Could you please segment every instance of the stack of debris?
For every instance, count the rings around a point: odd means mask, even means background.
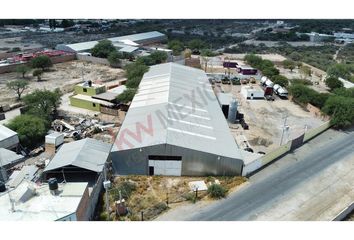
[[[106,133],[100,136],[101,140],[108,142],[112,142],[112,132],[115,132],[116,128],[120,125],[117,123],[107,122],[103,122],[99,120],[95,119],[83,118],[70,118],[65,120],[61,119],[54,120],[52,123],[52,126],[55,131],[64,135],[64,138],[70,138],[76,141],[85,138],[91,138],[100,133]]]

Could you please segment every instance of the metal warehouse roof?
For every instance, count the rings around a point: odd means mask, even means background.
[[[65,144],[61,147],[54,157],[47,166],[44,171],[48,171],[53,170],[71,165],[96,172],[101,172],[107,159],[110,152],[111,144],[106,143],[90,138],[86,138],[81,140]]]
[[[152,32],[147,32],[135,34],[118,37],[111,38],[107,39],[113,42],[118,41],[120,41],[129,40],[133,42],[137,42],[145,40],[152,39],[160,37],[165,37],[165,34],[163,34],[157,31],[150,31]]]
[[[116,144],[113,145],[112,151],[124,150],[162,144],[168,144],[227,157],[242,159],[240,151],[234,139],[231,134],[228,126],[212,88],[204,71],[174,63],[167,63],[153,66],[144,75],[139,87],[138,92],[135,96],[118,134]],[[125,139],[133,145],[128,147],[128,144],[122,144],[119,150],[118,146],[119,139]],[[141,134],[141,138],[132,138],[130,134],[124,135],[128,130],[136,134]],[[137,126],[144,126],[145,130],[138,131]],[[151,116],[151,126],[148,125],[148,120]],[[150,128],[150,132],[146,130]]]
[[[10,129],[2,125],[0,125],[0,141],[4,140],[6,139],[17,135],[17,133]]]
[[[115,47],[122,48],[118,51],[125,52],[132,52],[138,49],[138,42],[140,41],[152,39],[160,37],[164,37],[165,35],[161,33],[156,31],[151,31],[153,32],[148,32],[142,33],[123,36],[118,37],[108,38],[108,40],[112,41],[112,42]],[[57,45],[57,49],[67,50],[71,49],[72,51],[79,52],[86,51],[91,49],[100,41],[89,41],[87,42],[83,42],[71,44],[61,44]]]
[[[12,151],[8,150],[4,148],[0,148],[0,166],[4,166],[15,163],[23,159],[23,156],[21,155],[19,155]]]
[[[221,106],[222,105],[229,105],[232,99],[232,95],[229,93],[224,93],[221,92],[217,93],[217,98]]]

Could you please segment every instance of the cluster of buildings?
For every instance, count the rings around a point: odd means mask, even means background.
[[[157,49],[149,45],[156,43],[159,43],[167,40],[166,35],[156,31],[151,31],[153,32],[148,32],[129,35],[110,38],[106,39],[111,41],[114,47],[119,51],[124,53],[135,54],[142,54],[145,52],[142,50],[150,50],[152,51]],[[100,41],[87,41],[89,42],[84,42],[69,44],[60,44],[56,46],[56,49],[68,52],[72,52],[78,54],[89,54],[90,50]],[[169,53],[172,53],[166,49],[163,49]]]
[[[354,34],[352,33],[336,32],[332,34],[334,35],[326,34],[322,34],[314,32],[311,32],[306,34],[310,37],[310,41],[313,42],[323,42],[331,40],[334,40],[335,42],[344,44],[351,43],[354,41]]]

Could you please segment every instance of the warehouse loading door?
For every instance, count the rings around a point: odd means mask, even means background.
[[[149,160],[148,158],[149,166],[149,175],[157,175],[176,176],[181,176],[182,166],[182,157],[180,156],[174,156],[154,155],[149,155]]]

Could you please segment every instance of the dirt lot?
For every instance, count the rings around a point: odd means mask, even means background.
[[[26,40],[21,37],[16,37],[12,38],[6,38],[0,39],[0,53],[9,51],[10,50],[13,48],[19,48],[23,51],[24,50],[39,48],[43,47],[42,45],[34,41]]]
[[[36,78],[31,77],[31,73],[27,74],[30,83],[29,88],[25,90],[24,95],[31,92],[36,89],[47,89],[52,90],[59,87],[64,94],[72,91],[75,84],[83,81],[82,75],[85,80],[90,80],[94,82],[111,82],[123,78],[124,72],[122,69],[115,69],[108,66],[78,61],[71,61],[69,62],[55,64],[52,69],[42,75],[42,81],[38,82]],[[3,74],[0,74],[0,89],[1,93],[0,98],[0,104],[10,104],[16,102],[16,96],[15,92],[9,90],[6,86],[7,81],[18,79],[21,77],[18,73],[7,73]]]
[[[244,148],[242,141],[246,140],[255,152],[262,151],[266,153],[279,146],[285,117],[287,116],[286,124],[289,128],[288,131],[284,131],[283,144],[292,139],[302,134],[305,130],[305,128],[310,129],[321,125],[324,121],[311,115],[310,113],[294,103],[288,100],[284,100],[276,97],[275,101],[267,101],[262,99],[256,100],[247,100],[240,94],[241,87],[240,85],[232,87],[232,95],[235,96],[239,104],[238,111],[244,114],[245,121],[249,126],[249,130],[245,130],[238,124],[231,124],[231,131],[239,145]],[[221,85],[225,92],[230,91],[230,85]]]
[[[191,191],[188,183],[192,181],[199,181],[204,180],[205,184],[214,183],[217,179],[220,183],[228,192],[233,191],[243,183],[246,182],[246,178],[240,177],[179,177],[157,176],[123,176],[121,177],[116,177],[114,180],[113,186],[110,191],[110,196],[111,220],[141,220],[141,211],[144,211],[144,220],[149,220],[153,219],[163,212],[171,208],[174,208],[183,204],[187,204],[194,201],[195,193]],[[119,194],[118,190],[121,190],[121,194],[125,201],[130,213],[126,216],[122,217],[116,216],[115,211],[115,206],[114,201],[119,200]],[[198,193],[198,201],[212,201],[207,194],[205,190]],[[102,203],[100,218],[104,220],[106,216],[104,205]],[[168,207],[166,201],[168,197]]]

